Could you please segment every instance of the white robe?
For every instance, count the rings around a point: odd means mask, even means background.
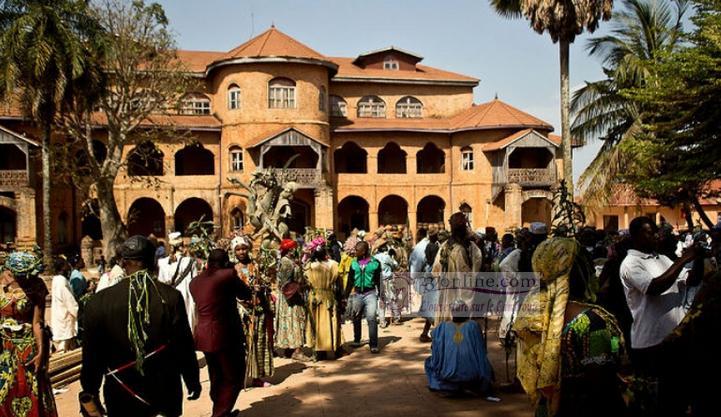
[[[190,257],[176,256],[176,262],[170,263],[170,257],[161,258],[158,262],[158,281],[165,284],[172,285],[173,278],[182,276],[188,267],[191,267],[190,271],[180,283],[175,286],[184,298],[186,311],[191,331],[194,333],[197,320],[196,306],[190,291],[190,284],[192,279],[198,275],[197,265],[194,259]]]
[[[516,315],[526,295],[516,292],[505,294],[505,300],[498,332],[500,338],[505,338],[516,317]],[[503,259],[499,265],[500,271],[507,281],[511,281],[511,279],[519,274],[519,263],[521,255],[521,249],[515,249]],[[510,291],[515,289],[508,288]]]
[[[55,275],[52,280],[51,307],[51,327],[53,335],[53,340],[58,342],[71,339],[77,335],[77,323],[78,305],[74,297],[67,278],[61,275]]]

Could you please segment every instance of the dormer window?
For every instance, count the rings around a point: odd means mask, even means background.
[[[376,96],[365,96],[359,101],[358,106],[358,118],[385,118],[385,102]]]
[[[384,70],[399,70],[399,61],[391,57],[387,57],[384,61],[383,66]]]
[[[331,111],[331,116],[336,117],[347,117],[347,103],[342,97],[334,95],[330,95]]]
[[[402,98],[397,102],[396,107],[396,118],[422,118],[422,112],[423,106],[421,102],[416,98],[411,96],[407,96]]]
[[[187,115],[209,115],[211,111],[210,100],[209,98],[202,94],[188,94],[182,101],[180,110],[180,114]]]

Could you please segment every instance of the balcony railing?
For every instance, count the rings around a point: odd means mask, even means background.
[[[541,169],[527,168],[515,168],[511,169],[508,169],[508,183],[516,183],[522,186],[549,186],[555,184],[556,180],[556,175],[554,171],[550,169],[540,168]]]
[[[7,186],[11,187],[20,186],[27,186],[29,183],[29,178],[27,170],[0,170],[0,186]]]
[[[289,168],[285,169],[281,168],[269,168],[267,169],[280,174],[289,181],[293,181],[304,187],[314,187],[322,185],[325,181],[321,170],[313,168]]]

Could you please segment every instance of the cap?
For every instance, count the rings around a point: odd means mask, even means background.
[[[152,260],[155,254],[155,247],[149,239],[141,235],[137,235],[129,238],[122,244],[120,251],[121,257],[126,260],[141,260],[145,261]]]

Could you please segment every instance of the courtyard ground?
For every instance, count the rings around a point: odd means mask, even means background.
[[[400,326],[392,326],[380,330],[381,353],[373,356],[366,345],[335,361],[301,363],[276,358],[276,373],[270,381],[275,385],[269,388],[255,388],[241,393],[236,407],[242,411],[241,416],[275,417],[280,416],[358,417],[397,416],[428,417],[432,416],[455,417],[471,416],[476,417],[530,417],[533,413],[526,396],[522,394],[498,392],[501,403],[493,403],[477,398],[443,398],[427,389],[423,363],[430,353],[430,344],[419,343],[418,337],[424,321],[416,318],[405,322]],[[204,392],[198,401],[184,401],[184,417],[210,417],[211,405],[207,369],[203,367],[200,374]],[[60,417],[78,416],[77,394],[80,388],[78,381],[69,386],[67,391],[56,396]],[[489,332],[489,355],[496,372],[497,382],[506,382],[505,357],[494,332]],[[347,324],[343,328],[345,340],[352,340],[352,327]]]

